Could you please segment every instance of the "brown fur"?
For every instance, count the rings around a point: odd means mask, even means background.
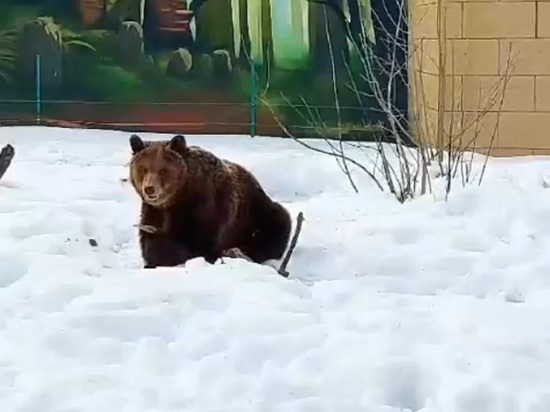
[[[260,263],[270,259],[280,259],[285,251],[291,232],[291,219],[287,210],[269,197],[252,174],[240,165],[217,157],[210,152],[195,146],[188,146],[183,136],[176,136],[169,141],[155,142],[144,142],[136,134],[129,139],[133,154],[130,164],[130,181],[142,200],[140,236],[140,244],[146,267],[173,266],[184,263],[189,259],[201,256],[211,263],[224,256],[241,257]],[[146,190],[153,196],[147,197]]]

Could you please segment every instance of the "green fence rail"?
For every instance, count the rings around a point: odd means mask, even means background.
[[[0,99],[0,125],[49,125],[102,128],[140,131],[179,132],[201,134],[246,134],[252,137],[259,135],[284,135],[286,130],[297,136],[310,137],[352,137],[361,140],[372,140],[373,135],[381,132],[375,121],[370,122],[361,121],[366,111],[364,107],[323,105],[289,104],[285,102],[271,102],[268,107],[260,101],[257,83],[257,68],[252,64],[250,80],[250,95],[248,101],[218,102],[203,101],[183,102],[90,101],[54,99],[47,97],[42,89],[40,55],[36,55],[36,76],[34,92],[24,99]],[[326,118],[333,117],[337,111],[341,117],[337,122],[327,122]],[[368,114],[375,113],[376,109],[368,108]]]

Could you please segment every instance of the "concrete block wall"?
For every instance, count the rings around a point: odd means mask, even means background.
[[[445,42],[447,98],[445,102],[445,116],[450,117],[463,128],[480,117],[479,112],[488,110],[488,99],[495,96],[495,86],[502,84],[511,57],[512,66],[504,100],[501,107],[499,102],[492,107],[475,129],[471,127],[464,135],[464,140],[473,139],[474,132],[478,137],[475,145],[482,150],[490,144],[497,123],[495,146],[491,153],[497,155],[550,154],[550,0],[538,1],[496,0],[446,0]],[[414,53],[412,68],[415,72],[413,79],[421,79],[425,105],[430,114],[428,127],[435,127],[440,71],[437,63],[441,42],[438,38],[437,21],[438,3],[433,0],[412,0],[411,21]]]

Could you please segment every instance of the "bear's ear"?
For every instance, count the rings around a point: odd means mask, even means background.
[[[134,155],[136,154],[145,148],[145,144],[141,138],[138,135],[134,134],[130,137],[129,141],[132,151]]]
[[[187,149],[187,143],[185,137],[182,135],[175,135],[170,141],[169,146],[171,150],[173,150],[178,153],[184,153]]]

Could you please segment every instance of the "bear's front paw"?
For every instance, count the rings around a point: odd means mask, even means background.
[[[167,267],[173,267],[183,264],[193,256],[185,245],[179,244],[164,237],[158,236],[151,236],[143,241],[142,250],[143,257],[146,268]]]
[[[239,259],[238,258],[247,260],[248,261],[252,261],[249,257],[244,254],[239,248],[229,248],[231,249],[227,249],[222,252],[222,257],[235,258]]]

